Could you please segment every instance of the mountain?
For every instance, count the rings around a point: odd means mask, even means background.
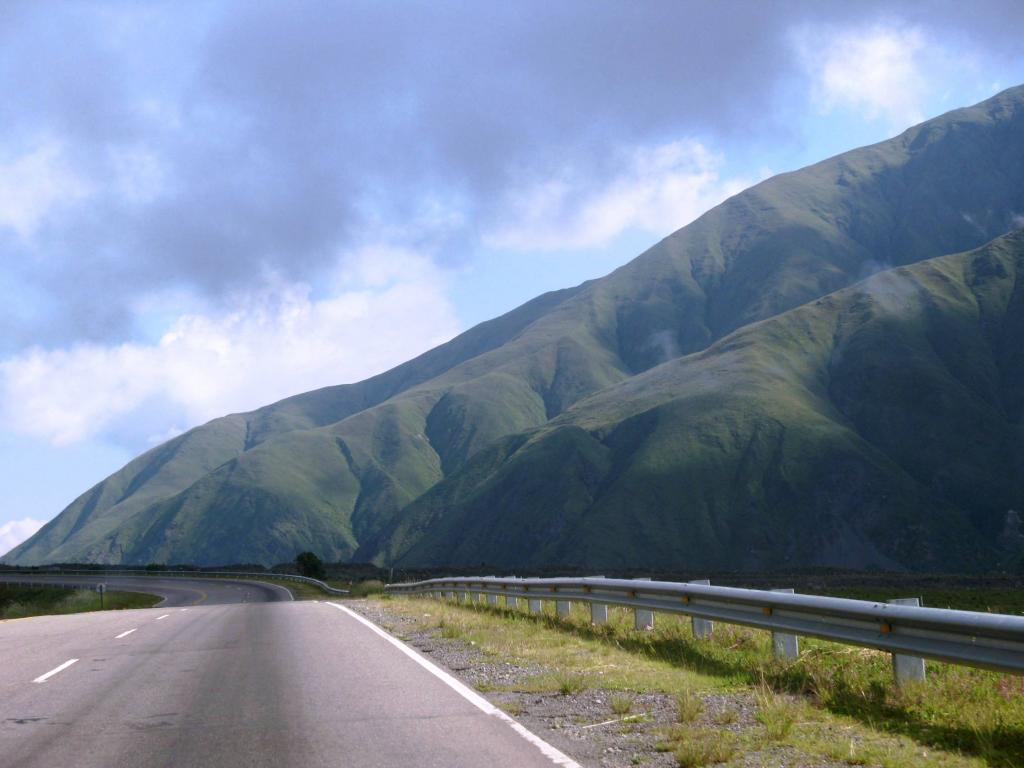
[[[665,363],[715,349],[736,331],[818,300],[877,272],[976,248],[1018,227],[1024,208],[1024,87],[1016,87],[971,108],[954,111],[890,139],[766,181],[725,202],[605,278],[543,296],[382,375],[360,383],[316,390],[252,412],[220,418],[147,452],[81,496],[37,534],[5,557],[5,562],[279,562],[309,548],[329,559],[365,558],[442,562],[449,555],[424,526],[448,529],[437,515],[437,498],[456,505],[445,518],[482,517],[468,490],[507,476],[528,450],[551,450],[560,440],[583,440],[590,422],[568,423],[604,397],[620,398],[632,388],[690,386],[659,379]],[[538,464],[530,477],[556,472],[550,483],[539,483],[526,516],[592,515],[613,507],[581,500],[570,476]],[[675,472],[688,477],[713,458],[685,433],[665,433],[653,444],[626,430]],[[712,527],[726,525],[738,503],[782,504],[768,489],[733,487],[734,503],[707,497],[700,516]],[[823,562],[891,562],[920,566],[931,561],[921,553],[873,551],[866,545],[861,556],[843,547]],[[641,504],[619,508],[624,525],[664,532],[659,510]],[[966,512],[952,500],[949,515],[969,518],[970,552],[992,537],[990,519]],[[735,371],[727,366],[719,374],[724,388],[733,372],[755,393],[769,390],[770,367],[756,387],[757,369]],[[628,440],[605,458],[620,471],[632,449]],[[450,557],[477,563],[450,533]],[[645,560],[646,553],[623,548],[614,561]],[[771,561],[776,544],[759,542],[760,560]],[[805,560],[808,552],[792,550],[789,562]],[[879,473],[895,473],[903,465],[895,460]],[[739,553],[732,544],[711,551]]]
[[[703,352],[670,361],[583,400],[540,429],[499,440],[414,503],[379,538],[380,552],[397,565],[505,566],[674,567],[770,569],[796,565],[973,570],[990,568],[1023,550],[1006,551],[999,540],[1024,498],[1024,230],[1018,230],[977,250],[882,272],[856,285],[731,334]]]

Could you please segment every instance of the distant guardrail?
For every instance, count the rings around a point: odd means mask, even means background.
[[[842,598],[796,594],[791,590],[762,590],[713,586],[706,581],[681,583],[596,577],[575,578],[453,577],[390,585],[385,588],[388,594],[422,595],[474,603],[482,596],[490,606],[503,597],[507,606],[517,608],[519,599],[526,599],[529,612],[539,614],[543,601],[554,601],[557,615],[567,616],[572,602],[589,603],[592,623],[606,623],[609,604],[633,609],[636,629],[653,628],[655,611],[690,616],[695,638],[711,635],[714,620],[772,631],[773,654],[781,658],[796,658],[799,652],[798,636],[814,637],[892,653],[896,683],[925,678],[924,658],[1024,675],[1024,616],[1017,616],[923,607],[916,597],[882,603]]]
[[[219,572],[211,571],[161,571],[141,569],[95,570],[59,570],[18,571],[20,570],[0,571],[0,576],[6,574],[44,576],[56,575],[99,576],[115,576],[119,575],[176,577],[189,578],[220,577],[245,579],[282,580],[309,584],[317,587],[329,594],[338,595],[349,595],[349,590],[334,588],[317,579],[291,574],[261,573],[228,571]]]

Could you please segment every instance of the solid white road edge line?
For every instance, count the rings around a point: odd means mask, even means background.
[[[269,585],[277,588],[282,591],[287,595],[288,601],[294,601],[295,599],[293,593],[287,588],[281,585],[273,584]],[[261,582],[266,584],[270,582],[268,582]]]
[[[121,639],[134,632],[137,631],[137,628],[134,628],[121,633],[113,639]]]
[[[165,614],[161,616],[156,618],[155,620],[161,620],[166,618],[170,616],[170,614]]]
[[[330,601],[325,601],[327,605],[335,607],[363,624],[393,645],[418,664],[443,682],[483,712],[506,723],[521,736],[536,747],[555,764],[569,768],[583,768],[579,764],[550,744],[523,726],[463,683],[428,660],[416,651],[367,619],[346,607]]]
[[[76,663],[79,659],[70,659],[50,671],[32,680],[33,683],[43,683],[53,676],[66,669]]]
[[[284,586],[267,581],[263,581],[258,579],[251,580],[261,585],[271,587],[281,591],[286,595],[288,601],[294,601],[294,596],[290,590]]]

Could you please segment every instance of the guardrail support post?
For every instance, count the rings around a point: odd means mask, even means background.
[[[651,610],[638,608],[634,610],[634,622],[636,631],[652,630],[654,627],[654,612]]]
[[[558,616],[564,618],[569,616],[571,608],[571,603],[568,601],[558,600],[556,603],[556,612]]]
[[[894,653],[892,659],[894,675],[897,685],[901,685],[907,682],[924,681],[926,677],[924,658]],[[920,598],[901,598],[888,600],[887,603],[897,605],[920,606]]]
[[[455,593],[452,591],[448,591],[447,596],[448,600],[454,600],[455,598]]]
[[[507,608],[518,609],[518,597],[510,595],[505,595],[505,604]]]
[[[486,596],[486,601],[487,605],[492,606],[497,605],[497,595],[489,593]]]
[[[713,621],[694,617],[691,620],[692,631],[695,638],[702,639],[710,637],[713,631]],[[705,579],[701,580],[692,580],[685,583],[692,584],[710,586],[710,580]]]
[[[637,631],[652,630],[654,627],[654,614],[653,610],[637,608],[634,611],[634,626]],[[633,579],[635,581],[650,581],[650,578],[645,577]]]
[[[537,599],[530,598],[528,601],[528,609],[530,614],[537,614],[541,613],[542,607],[541,600]]]
[[[590,603],[591,617],[591,623],[595,625],[604,624],[608,622],[608,608],[607,604],[597,603]]]
[[[799,655],[799,641],[796,635],[778,632],[772,632],[772,647],[774,657],[780,659],[796,659]],[[789,588],[777,588],[769,591],[793,594],[795,589]]]

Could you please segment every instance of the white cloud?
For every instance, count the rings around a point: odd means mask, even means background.
[[[25,240],[32,237],[44,219],[54,207],[85,197],[89,192],[88,185],[73,172],[65,161],[60,144],[50,141],[44,141],[31,151],[18,156],[6,163],[0,163],[0,228],[5,227],[12,229]]]
[[[927,74],[936,75],[933,65],[945,58],[943,52],[916,27],[877,24],[852,30],[818,25],[803,27],[796,34],[797,49],[805,68],[812,79],[812,96],[821,112],[828,113],[837,108],[847,108],[859,111],[870,119],[883,118],[894,127],[903,128],[923,120],[926,102],[931,92],[931,80]]]
[[[8,552],[26,540],[40,529],[47,521],[27,517],[22,519],[0,524],[0,556]]]
[[[247,410],[314,388],[358,380],[384,370],[452,337],[459,328],[441,274],[428,259],[407,251],[374,247],[359,252],[334,282],[328,296],[316,299],[304,284],[271,284],[261,293],[238,298],[234,310],[220,314],[192,314],[179,317],[156,344],[82,345],[48,351],[36,347],[0,363],[0,390],[3,418],[10,429],[63,445],[92,437],[138,413],[146,416],[137,420],[147,431],[138,440],[165,435],[227,413]],[[162,405],[168,416],[154,425],[153,412]]]
[[[722,158],[697,141],[686,140],[650,147],[635,148],[625,154],[621,172],[595,193],[590,193],[593,183],[589,180],[579,180],[570,169],[554,180],[527,186],[514,194],[507,204],[507,220],[483,235],[485,244],[494,248],[555,250],[601,247],[629,228],[637,228],[659,235],[665,235],[688,223],[710,208],[749,185],[749,180],[723,179],[720,174]]]

